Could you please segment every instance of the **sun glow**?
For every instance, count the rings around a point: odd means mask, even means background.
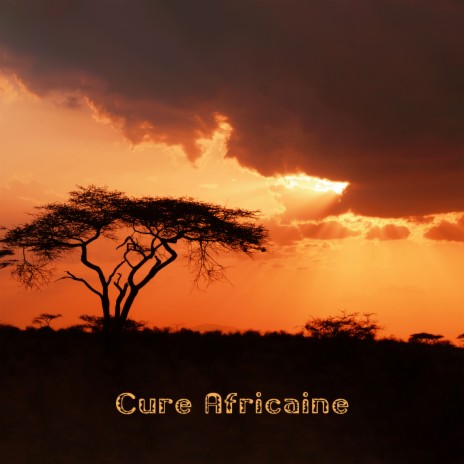
[[[308,176],[303,174],[299,174],[297,175],[292,175],[282,176],[278,178],[278,185],[282,185],[288,189],[293,190],[297,188],[302,189],[310,189],[319,192],[325,192],[332,191],[339,195],[341,195],[345,189],[349,184],[348,182],[337,182],[326,179],[322,179],[315,177]]]
[[[191,197],[223,206],[262,211],[261,221],[270,231],[273,249],[253,259],[226,257],[229,282],[211,286],[207,292],[192,292],[191,277],[187,267],[179,263],[159,274],[159,280],[140,297],[131,317],[160,326],[215,324],[248,329],[293,331],[309,317],[308,313],[328,315],[340,309],[364,312],[374,311],[388,332],[403,338],[419,330],[441,333],[451,339],[456,336],[455,326],[462,321],[462,287],[461,280],[464,246],[459,241],[463,214],[458,212],[409,218],[362,217],[348,211],[340,201],[349,183],[308,176],[304,173],[268,176],[241,164],[237,158],[227,155],[228,139],[233,129],[225,116],[217,115],[215,131],[196,134],[201,154],[192,161],[179,146],[145,141],[135,145],[122,136],[120,121],[107,115],[91,102],[79,105],[66,104],[68,94],[36,96],[14,78],[4,81],[0,73],[0,118],[2,126],[2,168],[0,174],[0,200],[3,225],[12,226],[26,220],[34,206],[64,200],[75,185],[107,185],[131,195]],[[0,277],[0,322],[26,327],[39,312],[66,312],[54,327],[59,328],[79,323],[78,317],[84,311],[98,316],[100,309],[93,295],[66,281],[42,288],[41,292],[25,293],[4,271]],[[94,248],[91,255],[106,269],[112,264],[113,248]],[[78,274],[80,267],[70,260],[62,266]],[[142,123],[142,131],[151,129]]]

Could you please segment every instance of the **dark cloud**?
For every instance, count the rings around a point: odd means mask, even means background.
[[[308,238],[322,240],[332,240],[343,239],[356,236],[360,234],[358,231],[355,231],[348,228],[335,221],[329,221],[316,224],[313,223],[303,224],[299,226],[303,237]]]
[[[454,223],[448,221],[444,221],[440,222],[437,226],[433,227],[427,231],[424,235],[424,237],[434,240],[449,241],[464,242],[464,215]]]
[[[391,217],[463,210],[461,135],[461,98],[462,6],[459,1],[369,0],[196,0],[98,0],[2,0],[0,18],[1,67],[17,73],[37,94],[59,89],[88,96],[102,111],[112,116],[135,143],[148,137],[162,142],[182,144],[192,158],[199,153],[194,141],[199,135],[208,136],[214,130],[216,113],[226,115],[234,128],[229,154],[264,174],[303,172],[328,179],[351,182],[342,199],[343,207],[364,214]]]
[[[382,227],[376,226],[371,228],[366,235],[366,239],[393,240],[399,240],[408,238],[410,234],[410,230],[404,226],[397,226],[393,224],[388,224]]]

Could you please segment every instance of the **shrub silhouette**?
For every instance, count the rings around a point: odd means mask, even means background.
[[[85,323],[72,326],[72,328],[79,329],[96,333],[103,332],[104,328],[104,319],[105,318],[91,315],[81,315],[80,318]],[[132,332],[136,331],[140,331],[146,328],[147,323],[144,321],[137,321],[129,318],[124,321],[122,328],[123,331],[128,331]],[[114,323],[114,318],[110,317],[110,323]]]
[[[319,339],[346,339],[369,340],[374,340],[377,333],[381,328],[376,320],[372,319],[373,313],[367,313],[361,314],[357,312],[348,314],[343,310],[339,316],[330,316],[326,318],[314,318],[307,322],[304,327],[309,337]]]
[[[442,335],[430,334],[431,333],[422,332],[421,333],[417,333],[413,334],[409,337],[408,342],[412,343],[433,344],[443,343],[442,339],[443,337]]]
[[[62,316],[61,314],[42,313],[37,317],[33,319],[32,323],[39,326],[41,328],[51,328],[50,325],[51,321]]]

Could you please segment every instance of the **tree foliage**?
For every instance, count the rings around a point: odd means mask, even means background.
[[[13,265],[16,261],[13,259],[8,258],[14,255],[14,251],[13,250],[5,249],[0,249],[0,269]]]
[[[12,274],[27,288],[38,287],[49,282],[54,272],[53,264],[60,258],[76,253],[80,256],[80,261],[96,278],[96,282],[67,270],[63,278],[81,283],[101,301],[105,331],[121,329],[139,292],[162,270],[178,258],[177,242],[183,242],[186,256],[194,275],[196,285],[201,281],[212,282],[224,277],[224,268],[216,259],[220,252],[241,252],[249,255],[256,251],[265,251],[268,235],[265,227],[255,224],[257,212],[240,209],[232,209],[187,198],[129,197],[121,192],[95,186],[79,187],[70,193],[68,201],[52,203],[40,207],[29,223],[5,230],[1,243],[5,249],[16,251],[16,259],[8,264],[13,267]],[[112,269],[106,272],[90,256],[90,245],[103,240],[114,241],[120,256]]]
[[[442,343],[443,335],[432,334],[424,332],[420,332],[422,333],[417,333],[413,334],[409,337],[408,342],[412,343],[433,344],[437,344]]]
[[[304,328],[311,338],[322,339],[347,339],[370,340],[374,340],[377,333],[381,328],[376,320],[372,319],[373,313],[367,313],[362,314],[358,313],[347,313],[342,310],[340,315],[323,318],[313,318],[305,324]]]
[[[52,321],[57,318],[62,317],[62,315],[58,314],[42,313],[37,317],[33,319],[32,323],[39,326],[41,328],[49,328]]]

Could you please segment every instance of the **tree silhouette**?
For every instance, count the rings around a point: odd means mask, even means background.
[[[304,327],[310,337],[320,339],[347,339],[370,340],[374,340],[378,331],[381,329],[377,321],[372,319],[373,314],[369,313],[361,314],[356,312],[347,314],[345,311],[341,311],[341,315],[337,316],[330,316],[326,318],[314,318],[306,323]]]
[[[187,259],[194,274],[194,281],[197,285],[202,279],[209,283],[224,277],[224,267],[216,261],[217,254],[222,251],[242,252],[249,255],[256,251],[265,251],[268,234],[263,226],[254,224],[258,213],[241,209],[231,209],[186,198],[158,198],[147,196],[133,199],[121,192],[90,185],[70,192],[68,201],[41,206],[30,222],[11,229],[5,229],[4,237],[0,241],[5,248],[17,251],[16,262],[9,263],[13,268],[12,274],[27,288],[38,287],[49,282],[53,273],[52,264],[63,256],[77,252],[80,256],[80,261],[96,278],[96,282],[67,270],[63,278],[81,283],[100,300],[103,316],[103,328],[105,333],[119,333],[138,294],[160,271],[177,259],[176,243],[183,242]],[[105,239],[115,242],[119,255],[113,268],[106,272],[90,258],[90,246]]]
[[[413,334],[409,337],[408,342],[413,343],[433,344],[437,344],[441,342],[441,339],[443,339],[443,335],[439,335],[422,332],[423,333],[417,333]]]
[[[33,319],[32,323],[37,325],[41,328],[49,328],[50,326],[51,321],[62,316],[61,314],[42,313],[37,317]]]

